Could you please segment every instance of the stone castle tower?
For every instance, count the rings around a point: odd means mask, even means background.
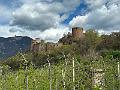
[[[84,36],[83,32],[83,28],[79,27],[76,27],[72,28],[72,37],[75,39],[79,39],[83,37]]]

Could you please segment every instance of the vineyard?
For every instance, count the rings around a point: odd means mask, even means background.
[[[118,59],[115,59],[111,57],[102,57],[90,58],[86,57],[82,58],[77,56],[70,55],[68,56],[64,55],[64,56],[59,64],[50,63],[50,59],[48,56],[47,61],[47,63],[38,68],[37,66],[36,68],[32,62],[28,67],[26,59],[24,62],[24,66],[22,66],[16,71],[12,71],[9,66],[4,65],[0,67],[0,90],[119,90],[120,88],[120,77],[119,63]],[[22,58],[25,59],[24,57]]]

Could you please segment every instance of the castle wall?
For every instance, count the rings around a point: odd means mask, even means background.
[[[38,52],[39,50],[39,48],[40,44],[38,42],[36,45],[35,43],[32,47],[32,52]]]
[[[48,42],[46,43],[41,40],[39,43],[38,40],[33,40],[31,44],[31,51],[35,53],[37,52],[44,51],[49,51],[61,46],[63,45],[60,43],[56,43]]]
[[[51,50],[55,48],[55,44],[53,43],[47,43],[46,46],[46,51]]]
[[[38,39],[33,40],[31,43],[31,51],[34,52],[45,51],[46,49],[45,45],[46,46],[46,44],[44,43],[45,42],[41,40],[37,38]]]

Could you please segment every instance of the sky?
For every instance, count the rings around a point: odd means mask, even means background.
[[[85,29],[83,30],[93,29],[103,34],[118,31],[120,31],[120,0],[0,0],[0,37],[11,37],[16,35],[19,36],[28,36],[32,38],[40,38],[47,41],[55,42],[59,40],[63,35],[64,34],[68,34],[66,33],[70,32],[72,27],[82,27]]]

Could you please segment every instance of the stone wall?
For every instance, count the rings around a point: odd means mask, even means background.
[[[40,40],[36,39],[38,40],[33,40],[31,44],[31,51],[35,53],[35,52],[46,51],[44,52],[52,50],[58,47],[60,47],[64,44],[60,43],[56,43],[48,42],[46,43],[42,40]]]

